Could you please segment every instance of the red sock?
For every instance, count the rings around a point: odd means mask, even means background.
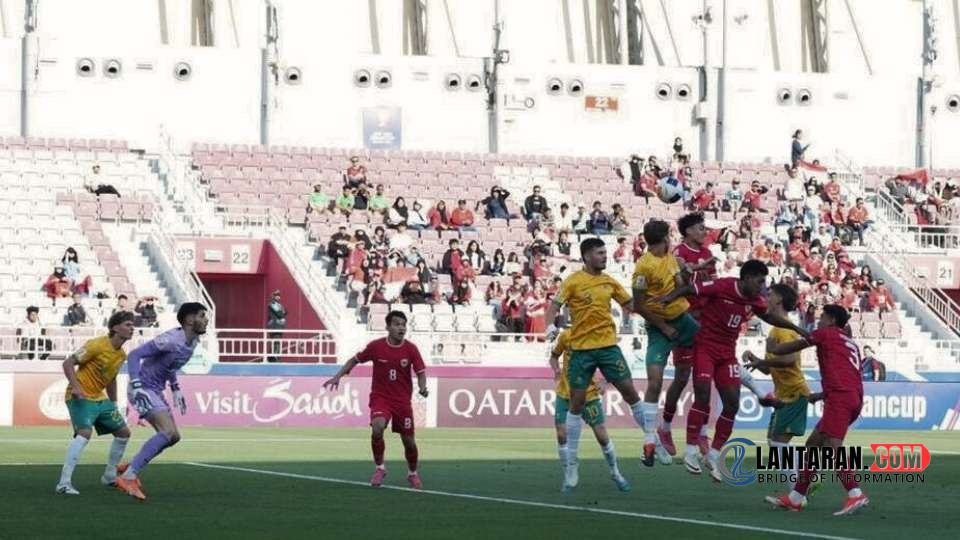
[[[837,472],[841,479],[843,485],[846,490],[851,490],[859,487],[859,484],[855,481],[853,472],[845,469]]]
[[[380,438],[372,437],[371,442],[371,446],[375,463],[378,467],[384,464],[385,441],[381,436]]]
[[[418,460],[418,449],[416,446],[413,446],[405,448],[405,457],[408,464],[409,471],[413,472],[417,470]]]
[[[730,437],[734,424],[734,418],[729,417],[721,414],[718,418],[715,424],[715,431],[713,440],[711,446],[713,449],[720,450]]]
[[[672,422],[676,412],[677,407],[677,403],[666,402],[664,406],[663,417],[663,422]]]
[[[800,464],[800,471],[798,475],[798,481],[797,481],[794,489],[801,495],[806,495],[811,483],[811,476],[816,473],[816,468],[807,468],[805,464]]]
[[[701,410],[696,404],[689,410],[686,429],[686,443],[689,445],[695,445],[699,443],[701,427],[708,419],[708,413],[702,410]]]

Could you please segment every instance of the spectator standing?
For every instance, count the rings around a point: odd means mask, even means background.
[[[545,313],[547,306],[544,290],[541,281],[535,281],[531,291],[524,300],[525,320],[525,333],[539,336],[536,339],[541,342],[544,339],[542,335],[546,329],[545,318]],[[534,339],[528,336],[528,340]]]
[[[410,229],[419,231],[428,228],[430,225],[430,221],[423,211],[421,203],[417,200],[414,200],[412,210],[408,213],[407,224]]]
[[[450,224],[449,217],[447,213],[445,202],[440,200],[430,210],[427,215],[430,227],[439,231],[453,228]]]
[[[793,167],[798,166],[799,162],[804,160],[805,151],[809,148],[810,144],[803,145],[803,134],[802,130],[798,129],[793,134],[791,146],[791,163]]]
[[[790,201],[801,201],[804,197],[805,189],[804,191],[803,179],[796,167],[786,166],[787,178],[784,191],[784,198]]]
[[[683,142],[681,137],[676,137],[672,146],[673,152],[674,157],[681,156],[683,155]]]
[[[514,281],[515,285],[511,286],[507,291],[501,307],[501,321],[498,325],[498,330],[505,333],[510,333],[519,334],[523,333],[525,325],[523,317],[524,302],[523,301],[523,291],[521,287],[516,286],[516,278]],[[519,335],[515,339],[519,341]]]
[[[463,254],[459,247],[459,240],[455,239],[451,239],[448,243],[448,248],[442,257],[441,266],[441,271],[446,274],[448,274],[455,278],[454,274],[456,269],[462,264],[461,261]]]
[[[47,359],[52,348],[52,341],[44,338],[45,332],[40,323],[39,318],[39,308],[35,306],[30,306],[26,308],[26,319],[16,328],[16,334],[19,340],[20,358],[32,359],[37,358],[41,360]]]
[[[541,186],[537,185],[534,185],[532,194],[527,197],[524,202],[524,217],[528,220],[534,220],[539,219],[540,215],[548,208],[548,204],[546,198],[541,195]]]
[[[358,187],[367,182],[367,168],[361,164],[358,156],[355,155],[350,157],[350,164],[345,172],[345,183],[352,187]]]
[[[88,326],[92,324],[82,304],[83,295],[75,292],[73,295],[73,303],[67,310],[64,319],[64,326]]]
[[[281,302],[281,290],[275,290],[272,295],[272,299],[267,308],[267,328],[272,331],[268,333],[267,337],[271,340],[270,345],[270,349],[273,355],[267,358],[267,362],[277,362],[279,359],[276,355],[280,354],[281,350],[280,343],[283,333],[277,331],[286,329],[287,323],[287,312]]]
[[[863,350],[861,368],[864,381],[874,381],[881,382],[886,380],[886,366],[876,358],[874,352],[870,346],[864,346]]]
[[[453,210],[452,214],[450,217],[450,225],[462,231],[465,230],[470,231],[475,230],[473,226],[474,222],[474,216],[472,211],[467,207],[466,200],[460,198],[457,208]]]
[[[314,213],[318,215],[324,215],[330,208],[330,199],[327,195],[323,193],[323,187],[320,183],[313,186],[313,191],[309,194],[308,199],[307,213]]]

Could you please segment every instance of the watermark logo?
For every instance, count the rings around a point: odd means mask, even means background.
[[[727,483],[734,486],[743,486],[755,482],[757,474],[755,468],[748,471],[744,469],[748,447],[755,447],[756,445],[753,441],[743,438],[736,438],[728,441],[719,453],[719,457],[717,462],[717,466],[722,476]],[[733,453],[733,463],[730,469],[727,468],[726,457],[732,451]]]
[[[889,472],[919,472],[925,470],[932,459],[930,453],[923,444],[870,444],[875,457],[874,463],[870,467],[870,471]]]

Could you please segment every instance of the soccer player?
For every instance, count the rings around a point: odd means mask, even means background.
[[[712,384],[716,386],[722,402],[722,411],[716,423],[714,435],[706,461],[712,480],[719,482],[723,480],[716,465],[720,450],[730,437],[739,407],[741,380],[740,366],[736,356],[736,347],[742,325],[752,314],[773,326],[790,329],[804,336],[804,331],[784,317],[769,312],[766,299],[761,295],[768,273],[767,265],[757,260],[749,260],[740,268],[740,278],[720,278],[711,282],[693,283],[676,289],[671,293],[654,301],[668,303],[680,296],[691,293],[706,299],[701,314],[702,327],[695,337],[693,370],[694,380],[694,402],[688,416],[684,465],[691,474],[701,474],[699,444],[702,427],[708,420]]]
[[[781,356],[774,355],[771,351],[779,345],[797,340],[799,336],[791,330],[775,327],[769,333],[766,344],[766,359],[761,359],[748,350],[744,352],[743,359],[746,367],[751,370],[757,369],[772,376],[775,398],[782,402],[782,406],[773,412],[768,429],[768,442],[771,450],[776,449],[783,457],[793,437],[803,435],[806,430],[807,406],[810,401],[811,393],[801,369],[801,359],[798,352]],[[776,284],[771,287],[768,302],[770,312],[785,318],[795,309],[798,298],[797,292],[786,284]],[[795,469],[785,471],[789,475],[798,473]],[[793,483],[788,481],[788,486],[792,487]],[[746,378],[748,372],[741,375]]]
[[[392,424],[392,431],[399,434],[404,447],[408,470],[407,480],[413,489],[422,489],[422,482],[417,470],[418,464],[418,450],[414,433],[414,415],[411,401],[412,389],[411,371],[417,375],[419,394],[423,397],[427,397],[425,366],[418,348],[412,343],[404,339],[407,329],[407,319],[403,312],[394,310],[386,315],[387,337],[371,341],[364,349],[346,362],[336,375],[323,384],[324,389],[336,390],[341,379],[360,363],[371,362],[373,371],[369,405],[372,431],[371,445],[376,468],[370,482],[372,487],[381,487],[387,474],[384,462],[385,443],[383,434],[388,424]]]
[[[559,335],[551,352],[550,361],[556,381],[555,422],[558,446],[558,454],[565,473],[567,469],[567,451],[566,420],[569,409],[569,371],[570,365],[569,330],[564,330]],[[594,378],[586,390],[586,400],[582,415],[586,423],[591,427],[610,470],[611,478],[620,491],[627,492],[631,490],[630,484],[622,475],[619,469],[614,445],[605,427],[605,419],[600,386]],[[569,491],[574,488],[564,482],[562,491]],[[563,356],[563,366],[559,366],[559,358]]]
[[[835,452],[842,444],[849,427],[859,416],[863,403],[863,389],[859,348],[850,336],[847,326],[849,314],[841,305],[831,304],[825,306],[818,323],[818,329],[801,339],[778,345],[771,349],[772,353],[780,356],[798,353],[807,347],[816,347],[817,358],[820,370],[824,403],[823,415],[805,443],[808,448],[832,448]],[[802,510],[806,505],[808,492],[815,469],[804,465],[793,490],[778,497],[766,497],[767,501],[774,506],[796,511]],[[850,471],[839,471],[847,496],[845,505],[833,515],[848,515],[869,504],[869,500],[860,488]]]
[[[578,449],[581,430],[582,413],[585,405],[587,390],[597,369],[601,371],[603,377],[617,389],[630,407],[634,420],[639,426],[643,426],[643,414],[642,403],[634,386],[629,368],[617,343],[616,327],[611,314],[610,301],[615,300],[625,309],[629,309],[631,297],[615,279],[603,272],[606,266],[607,256],[604,241],[598,238],[587,238],[581,242],[580,247],[584,268],[566,278],[553,302],[548,306],[545,317],[547,339],[553,341],[559,332],[555,324],[556,317],[563,305],[569,305],[572,322],[569,339],[570,355],[569,370],[570,406],[565,425],[567,440],[567,465],[564,484],[574,488],[578,483]]]
[[[63,371],[69,383],[66,390],[66,404],[74,431],[74,437],[68,447],[56,493],[71,495],[80,495],[72,484],[72,473],[94,430],[100,435],[112,434],[114,438],[108,456],[106,468],[101,478],[101,484],[112,485],[116,482],[118,466],[131,434],[116,406],[117,393],[116,376],[127,355],[121,347],[132,337],[134,330],[134,314],[130,312],[117,312],[110,317],[107,324],[108,335],[89,340],[63,362]]]
[[[671,452],[661,444],[657,434],[657,420],[658,406],[664,371],[669,354],[676,346],[691,347],[699,325],[688,313],[689,303],[684,297],[678,297],[668,304],[650,303],[649,298],[668,294],[682,282],[679,263],[670,250],[670,228],[668,223],[658,220],[650,220],[644,225],[643,233],[648,249],[636,263],[632,279],[634,311],[645,319],[648,340],[645,358],[647,384],[642,405],[645,434],[642,463],[649,467],[653,466],[655,455],[664,465],[672,462]]]
[[[688,280],[699,283],[713,280],[716,276],[716,264],[717,260],[706,246],[707,234],[703,214],[698,212],[685,215],[677,221],[677,227],[683,241],[674,249],[674,254]],[[676,345],[673,350],[674,377],[666,392],[661,426],[658,430],[658,440],[671,456],[676,456],[676,450],[671,431],[671,423],[676,413],[678,402],[690,378],[693,350],[691,346]],[[688,314],[699,322],[703,300],[696,296],[689,296],[685,298],[689,302]],[[701,453],[705,455],[709,450],[709,439],[707,435],[707,424],[704,424],[699,442]]]
[[[123,474],[116,481],[117,488],[138,500],[146,500],[139,477],[142,470],[165,449],[176,444],[181,438],[169,406],[164,396],[165,385],[169,384],[175,403],[181,415],[185,414],[187,405],[178,382],[177,373],[192,357],[200,337],[205,333],[208,322],[206,309],[201,303],[189,302],[181,305],[176,314],[180,327],[166,331],[132,351],[128,359],[128,372],[130,379],[128,387],[128,400],[134,406],[141,418],[147,421],[157,432],[146,441]]]

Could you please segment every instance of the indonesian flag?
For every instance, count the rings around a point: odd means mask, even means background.
[[[798,167],[808,170],[817,172],[821,173],[825,173],[829,170],[822,165],[812,163],[800,160],[798,162]]]
[[[897,180],[910,181],[915,181],[920,183],[925,186],[929,181],[929,177],[926,169],[918,169],[908,173],[901,173],[896,176]]]

